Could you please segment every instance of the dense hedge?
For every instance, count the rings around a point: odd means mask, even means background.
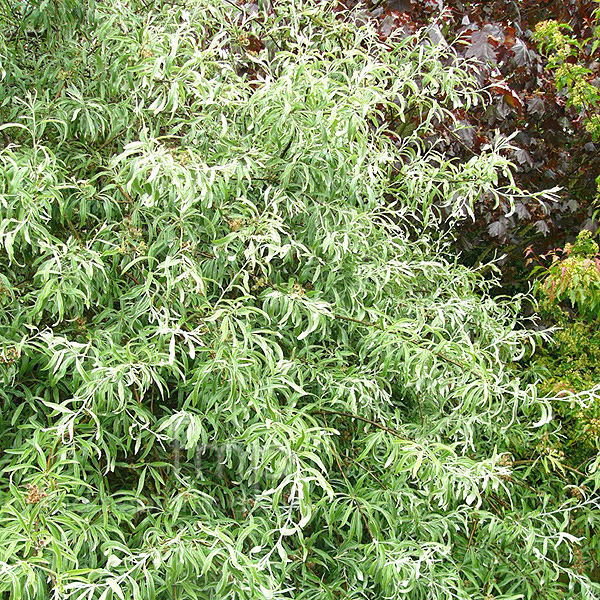
[[[228,0],[54,2],[27,3],[4,1],[0,34],[0,284],[0,596],[9,599],[329,599],[334,598],[489,599],[598,597],[597,460],[571,471],[555,448],[562,422],[553,418],[552,403],[568,402],[584,407],[598,400],[598,391],[540,398],[536,370],[520,371],[519,364],[539,340],[519,317],[522,298],[491,298],[484,270],[462,267],[450,250],[451,235],[441,233],[440,205],[453,224],[469,215],[481,195],[508,202],[528,196],[513,185],[509,142],[500,135],[467,161],[455,161],[425,142],[454,109],[481,103],[474,65],[431,41],[431,31],[383,40],[361,12],[332,10],[328,1],[298,0],[240,7]],[[408,123],[402,135],[389,129],[389,121]]]

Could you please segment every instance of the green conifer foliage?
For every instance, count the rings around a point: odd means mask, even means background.
[[[41,600],[326,599],[546,599],[599,597],[591,576],[596,555],[591,539],[599,516],[593,463],[581,474],[527,470],[516,463],[557,436],[548,398],[538,398],[535,376],[526,381],[514,366],[536,343],[519,316],[521,298],[493,299],[483,273],[459,265],[438,225],[472,215],[472,203],[483,194],[507,203],[520,194],[512,182],[505,138],[465,164],[446,160],[428,137],[432,124],[454,106],[468,107],[484,99],[466,63],[453,58],[451,49],[432,44],[427,33],[382,42],[360,12],[335,12],[330,1],[294,0],[241,7],[229,0],[52,2],[2,1],[0,46],[0,598]],[[408,124],[401,138],[388,130],[389,120]],[[593,391],[569,400],[584,403],[597,397]]]

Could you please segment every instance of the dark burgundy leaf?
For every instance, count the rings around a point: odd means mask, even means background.
[[[388,9],[392,11],[403,12],[407,11],[411,8],[411,4],[410,0],[389,0],[387,3]]]
[[[522,40],[517,38],[514,44],[511,49],[512,50],[515,62],[519,67],[525,66],[529,66],[532,62],[534,54],[527,46]]]
[[[520,201],[516,201],[515,204],[515,212],[517,216],[521,219],[526,220],[531,218],[531,214],[525,204]]]
[[[504,239],[506,236],[508,229],[509,223],[507,219],[502,216],[499,220],[491,222],[488,226],[488,233],[493,237]]]
[[[546,111],[544,102],[542,98],[538,96],[534,96],[529,99],[527,103],[527,108],[530,113],[535,114],[542,116]]]
[[[455,131],[455,133],[467,147],[472,148],[474,144],[476,131],[475,128],[469,125],[465,121],[461,121]]]
[[[515,152],[515,156],[520,165],[524,165],[526,164],[530,167],[532,167],[534,163],[533,159],[528,151],[522,148],[518,148]]]
[[[471,44],[467,50],[466,56],[476,58],[484,62],[491,62],[497,64],[496,46],[504,41],[504,34],[498,26],[490,24],[486,24],[482,30],[474,31],[471,35]]]
[[[547,235],[550,231],[548,224],[543,220],[538,220],[534,225],[537,232],[543,235]]]
[[[502,96],[499,102],[495,105],[496,113],[501,119],[505,119],[513,110],[511,106],[507,103],[504,96]]]

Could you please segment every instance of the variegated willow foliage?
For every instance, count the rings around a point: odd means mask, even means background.
[[[357,13],[333,13],[329,1],[293,0],[243,10],[227,0],[190,0],[182,4],[129,0],[31,2],[3,1],[0,33],[2,145],[0,151],[0,331],[3,385],[0,391],[0,597],[19,599],[328,599],[333,598],[490,599],[598,597],[598,586],[587,574],[598,550],[593,538],[598,518],[594,464],[581,474],[519,466],[518,458],[542,455],[557,436],[548,401],[514,367],[535,343],[518,316],[521,298],[491,299],[483,272],[460,266],[440,231],[441,218],[461,219],[481,193],[505,203],[516,195],[503,140],[466,164],[451,163],[425,143],[434,120],[450,117],[449,108],[483,101],[468,64],[452,58],[452,49],[431,44],[427,35],[382,42]],[[390,121],[407,123],[400,138],[388,132]],[[569,401],[593,402],[594,392]]]

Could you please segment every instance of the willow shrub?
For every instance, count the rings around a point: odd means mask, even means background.
[[[7,2],[2,3],[1,57],[0,244],[1,249],[0,597],[20,599],[292,599],[367,598],[494,599],[598,597],[593,575],[598,508],[594,463],[578,474],[520,465],[560,435],[547,398],[537,396],[535,375],[520,376],[515,365],[536,343],[519,316],[520,298],[493,299],[482,271],[460,266],[439,225],[468,216],[477,197],[508,203],[517,196],[503,139],[466,163],[447,161],[429,137],[432,124],[483,100],[469,64],[452,57],[452,48],[431,44],[428,33],[382,42],[360,12],[333,12],[329,2],[295,0],[244,9],[226,0],[191,0],[183,6],[159,2]],[[403,138],[388,132],[388,122],[407,122]],[[568,400],[583,403],[597,399],[593,391]]]

